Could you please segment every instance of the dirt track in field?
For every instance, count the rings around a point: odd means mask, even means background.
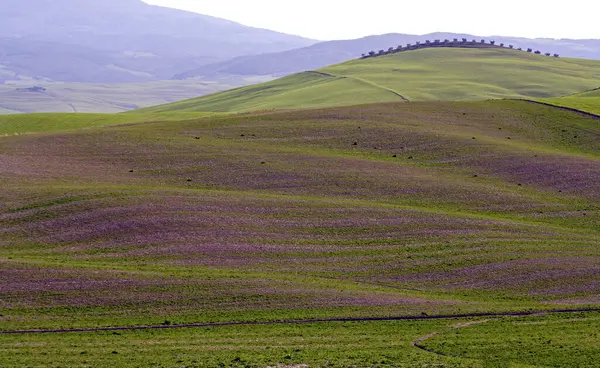
[[[422,343],[434,337],[450,331],[454,329],[458,329],[468,327],[475,325],[481,324],[491,321],[488,319],[485,320],[468,322],[466,323],[460,323],[453,326],[449,329],[442,331],[437,331],[421,337],[416,340],[412,342],[412,347],[413,346],[424,351],[442,356],[446,356],[445,354],[438,352],[426,347]]]
[[[87,328],[57,329],[8,330],[0,331],[0,335],[57,334],[72,333],[102,332],[170,329],[237,326],[272,325],[286,325],[320,323],[343,322],[371,322],[394,321],[437,320],[447,320],[469,318],[492,317],[520,317],[537,315],[560,314],[592,312],[600,312],[600,308],[580,308],[576,309],[561,309],[506,312],[473,313],[449,315],[427,315],[379,317],[332,318],[316,319],[308,319],[252,322],[252,321],[201,323],[197,323],[170,325],[155,325],[133,326],[111,327]],[[418,342],[423,341],[435,335],[433,334],[415,341],[413,344],[418,347]],[[463,324],[461,327],[467,326]]]

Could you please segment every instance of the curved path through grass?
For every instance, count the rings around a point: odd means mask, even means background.
[[[205,323],[170,324],[156,325],[123,326],[115,327],[83,328],[53,329],[6,330],[0,330],[0,335],[14,335],[49,334],[92,332],[125,331],[167,329],[198,328],[214,327],[237,326],[270,325],[287,325],[320,323],[337,322],[372,322],[395,321],[440,320],[449,320],[470,318],[495,317],[523,317],[537,315],[582,313],[589,312],[600,312],[600,308],[577,308],[575,309],[557,309],[508,312],[475,313],[457,314],[423,315],[412,316],[410,315],[401,316],[379,317],[351,317],[312,319],[285,320],[275,321],[248,321],[246,322],[240,321]],[[440,334],[439,331],[418,339],[412,345],[425,350],[425,348],[418,346],[418,343],[424,341],[433,336]],[[461,324],[455,326],[466,327],[474,324],[473,322],[468,324]]]

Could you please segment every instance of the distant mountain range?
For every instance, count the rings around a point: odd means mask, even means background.
[[[436,33],[425,35],[390,34],[351,40],[319,42],[301,37],[246,26],[230,21],[190,12],[149,5],[140,0],[0,0],[0,103],[0,113],[54,111],[119,111],[147,106],[157,101],[168,102],[242,85],[250,84],[309,70],[314,70],[360,57],[364,53],[426,40],[462,38],[495,40],[502,43],[559,54],[564,57],[600,59],[600,40],[570,40],[532,39],[496,36],[484,37],[466,34]],[[166,88],[160,83],[149,84],[143,96],[124,100],[120,97],[129,89],[143,90],[139,83],[165,81]],[[27,87],[43,86],[43,92],[31,92]],[[105,92],[112,89],[123,92],[112,97]],[[183,80],[179,90],[173,80]],[[123,88],[111,83],[128,83]],[[104,84],[98,88],[85,83]],[[198,83],[198,88],[190,88],[190,83]]]
[[[277,52],[312,45],[316,41],[266,30],[248,27],[230,21],[179,10],[149,5],[139,0],[0,0],[0,81],[28,80],[82,82],[138,82],[171,79],[173,75],[211,63],[222,61],[243,55]]]
[[[386,50],[390,47],[427,40],[460,38],[495,40],[499,43],[512,44],[516,47],[539,49],[544,52],[557,53],[565,57],[592,59],[600,59],[600,40],[576,40],[534,39],[498,36],[484,37],[467,34],[445,33],[434,33],[425,35],[393,34],[366,37],[361,39],[323,42],[297,49],[274,53],[238,57],[231,60],[209,64],[174,76],[175,79],[203,78],[212,79],[228,76],[264,76],[269,75],[279,77],[288,75],[303,71],[312,70],[350,60],[370,51]]]

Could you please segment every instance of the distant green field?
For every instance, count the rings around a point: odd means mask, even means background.
[[[131,116],[116,114],[80,114],[46,113],[41,114],[19,114],[0,116],[0,134],[30,133],[33,132],[51,132],[84,128],[113,125],[121,124],[131,122],[138,120],[138,116]]]
[[[51,112],[117,113],[145,107],[178,101],[225,90],[245,85],[264,81],[264,79],[249,79],[235,78],[228,80],[222,80],[217,82],[200,80],[168,81],[128,84],[55,83],[45,84],[37,84],[5,85],[0,85],[0,114],[22,112],[26,113]],[[25,92],[23,88],[39,85],[46,88],[46,92]]]
[[[565,97],[542,99],[540,101],[552,104],[558,106],[572,108],[595,114],[600,115],[600,90],[594,90],[587,92],[566,96]]]
[[[543,98],[571,94],[597,87],[600,83],[600,61],[548,57],[506,49],[426,49],[361,60],[356,60],[325,68],[315,72],[306,72],[263,84],[251,86],[189,100],[141,110],[149,112],[189,111],[239,112],[256,110],[309,108],[331,106],[354,105],[372,102],[401,101],[405,98],[412,101],[451,100],[463,101],[502,98]]]

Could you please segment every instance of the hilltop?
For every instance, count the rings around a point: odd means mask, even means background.
[[[430,48],[351,61],[310,72],[300,73],[267,83],[245,87],[176,103],[144,109],[143,112],[190,111],[209,112],[234,112],[271,109],[289,109],[349,105],[373,102],[449,100],[479,100],[495,98],[542,98],[566,95],[597,87],[600,81],[597,71],[600,66],[600,61],[548,57],[506,48],[495,47],[486,49],[440,48]]]
[[[0,82],[36,79],[44,81],[89,82],[138,82],[169,79],[176,73],[203,65],[243,55],[282,51],[312,45],[314,41],[295,36],[245,26],[226,20],[189,12],[149,5],[139,0],[55,0],[51,1],[25,0],[3,0],[0,15],[0,75]]]
[[[418,41],[413,44],[409,43],[405,45],[399,45],[395,47],[391,47],[377,51],[370,51],[367,53],[363,53],[361,57],[363,59],[382,56],[402,52],[419,50],[433,48],[451,48],[484,49],[499,49],[506,48],[519,51],[524,51],[538,55],[552,56],[557,58],[561,56],[556,53],[543,53],[539,50],[535,50],[531,48],[524,49],[520,47],[518,49],[513,45],[506,45],[503,43],[497,43],[495,40],[475,39],[470,40],[466,38],[459,39],[455,38],[453,39],[443,39],[425,40],[425,42]]]

